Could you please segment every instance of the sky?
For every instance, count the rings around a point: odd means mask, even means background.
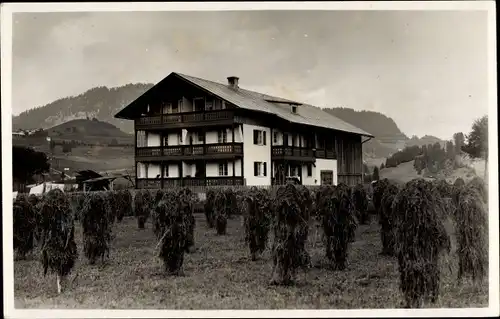
[[[404,134],[421,136],[426,134],[448,139],[456,132],[469,132],[473,121],[488,113],[487,11],[245,11],[213,12],[129,12],[13,13],[13,114],[46,104],[63,97],[77,95],[95,86],[111,87],[140,82],[156,83],[173,71],[225,83],[228,76],[239,76],[240,87],[323,107],[346,107],[380,112],[394,119]]]

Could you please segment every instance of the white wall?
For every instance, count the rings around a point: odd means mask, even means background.
[[[167,164],[165,168],[165,172],[164,174],[165,178],[176,178],[180,177],[179,173],[179,165],[177,164]],[[168,177],[166,177],[166,173],[167,167],[168,165]]]
[[[187,164],[184,162],[182,162],[183,170],[182,168],[183,173],[183,177],[187,177],[188,175],[192,177],[194,177],[196,172],[196,168],[194,164]]]
[[[333,184],[337,186],[338,176],[337,160],[327,159],[316,159],[316,167],[313,167],[313,175],[317,181],[316,185],[321,185],[321,181],[320,174],[321,170],[333,170]]]
[[[307,165],[303,165],[302,168],[302,184],[305,185],[320,185],[320,180],[316,178],[316,173],[317,167],[315,167],[311,162],[312,173],[310,177],[307,176]],[[317,179],[317,181],[315,184],[315,179]]]
[[[161,174],[161,169],[160,164],[154,163],[146,163],[138,162],[137,165],[137,178],[155,178],[158,176],[157,175]],[[147,165],[147,170],[146,168]]]
[[[270,146],[272,137],[270,132],[270,128],[255,125],[243,124],[243,142],[244,170],[244,177],[246,181],[246,185],[252,186],[255,185],[271,185],[271,151]],[[266,131],[266,145],[253,145],[253,133],[254,129]],[[267,176],[263,177],[254,176],[254,162],[267,162]]]
[[[168,133],[168,144],[166,143],[163,144],[166,146],[175,146],[179,145],[178,134],[179,133]]]
[[[219,177],[219,162],[215,162],[213,163],[207,163],[206,166],[206,173],[207,177]],[[233,176],[241,177],[241,159],[237,159],[234,164],[235,168],[235,175]],[[232,177],[233,175],[233,161],[229,159],[228,164],[228,177]]]
[[[161,137],[159,133],[147,132],[146,131],[147,146],[150,147],[156,147],[160,146],[161,141]]]
[[[161,176],[161,168],[160,164],[154,163],[149,163],[148,167],[147,178],[156,178],[158,174],[159,175]]]

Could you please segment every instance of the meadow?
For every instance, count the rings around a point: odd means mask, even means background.
[[[134,202],[121,207],[113,198],[125,192],[89,193],[83,195],[83,206],[72,206],[57,212],[64,202],[50,202],[57,194],[48,195],[40,202],[50,210],[40,209],[41,215],[49,216],[58,225],[64,224],[63,219],[70,215],[70,231],[61,245],[54,242],[58,237],[47,238],[30,248],[17,239],[17,247],[28,247],[28,253],[14,261],[14,295],[16,308],[189,309],[328,309],[399,308],[407,306],[401,292],[400,264],[396,255],[382,255],[381,228],[377,214],[368,215],[368,220],[356,226],[354,236],[346,246],[347,260],[345,269],[338,269],[338,261],[326,256],[325,225],[311,215],[306,223],[308,230],[305,248],[310,258],[307,267],[298,267],[292,284],[270,284],[273,277],[273,256],[278,258],[278,265],[287,262],[278,252],[289,243],[295,243],[287,255],[293,259],[294,251],[300,250],[301,227],[291,230],[290,215],[283,217],[275,204],[271,213],[274,217],[263,253],[253,260],[246,235],[259,234],[255,224],[249,227],[252,216],[260,218],[257,222],[266,224],[256,211],[264,209],[261,202],[268,200],[251,190],[238,197],[237,214],[227,214],[225,234],[217,234],[220,212],[231,206],[227,201],[227,190],[207,194],[207,201],[213,200],[216,226],[207,224],[208,217],[192,208],[188,209],[194,221],[194,245],[184,254],[185,244],[175,238],[189,235],[189,230],[164,239],[173,228],[192,224],[191,219],[183,219],[182,206],[175,206],[185,198],[181,189],[180,193],[156,193],[156,199],[147,191],[135,192]],[[450,250],[441,250],[439,262],[439,299],[434,303],[423,303],[423,307],[454,308],[488,307],[488,280],[457,279],[460,256],[456,222],[462,212],[439,217],[450,240]],[[65,280],[62,291],[58,292],[55,273],[50,271],[44,276],[41,256],[43,250],[47,255],[47,244],[62,253],[48,252],[54,260],[48,262],[49,268],[59,267],[60,258],[68,249],[68,243],[74,243],[75,251],[70,259],[75,262]],[[167,271],[165,258],[158,255],[157,247],[172,255],[184,255],[180,273]],[[348,186],[338,186],[317,191],[315,211],[321,212],[327,190],[339,191],[332,198],[340,198]],[[469,272],[484,268],[484,257],[474,259],[475,266],[465,269]],[[17,219],[14,223],[14,233],[26,232]],[[480,219],[468,220],[473,229],[479,229]],[[114,204],[117,212],[126,210],[125,216],[118,217],[111,213]],[[241,205],[253,197],[258,206]],[[148,215],[143,229],[140,222],[142,214]],[[52,231],[47,220],[37,222]],[[468,193],[475,195],[480,193],[469,191],[461,195],[466,202]],[[77,198],[59,193],[64,200]],[[290,214],[294,208],[286,205],[285,213]],[[106,247],[97,252],[96,247],[105,242]],[[272,197],[283,198],[290,194],[281,193]],[[191,202],[188,206],[200,207],[200,203]],[[282,189],[293,190],[298,188],[290,185]],[[478,244],[472,244],[469,249],[478,249]],[[285,221],[285,228],[275,227]],[[288,232],[283,240],[283,228]],[[343,223],[338,218],[336,227]],[[472,258],[462,255],[465,261]],[[20,198],[17,205],[24,205]],[[105,253],[109,247],[109,258]]]
[[[44,277],[38,246],[23,260],[15,260],[15,308],[35,308],[178,309],[351,309],[374,308],[400,308],[403,302],[398,285],[399,277],[397,260],[393,257],[381,256],[380,227],[374,215],[368,225],[358,225],[355,241],[349,245],[348,265],[345,271],[332,270],[325,258],[325,251],[320,228],[315,222],[311,225],[306,248],[312,257],[312,268],[304,272],[299,269],[295,284],[290,286],[279,286],[269,285],[272,269],[271,253],[269,247],[258,260],[252,262],[244,237],[245,232],[241,215],[229,218],[226,235],[217,235],[215,229],[208,228],[203,214],[195,214],[196,223],[195,236],[195,251],[184,255],[184,276],[169,276],[164,273],[161,260],[154,256],[154,249],[158,241],[153,233],[151,221],[146,222],[146,229],[138,229],[135,217],[126,217],[120,222],[113,225],[110,256],[103,264],[89,265],[82,252],[82,229],[77,221],[75,236],[79,256],[68,280],[68,285],[61,294],[57,294],[55,275],[49,273]],[[456,245],[453,225],[449,219],[445,226],[452,239],[452,248],[449,254],[443,253],[440,263],[441,272],[441,292],[437,304],[425,307],[488,307],[488,280],[476,285],[469,279],[459,284],[457,280],[457,267]]]

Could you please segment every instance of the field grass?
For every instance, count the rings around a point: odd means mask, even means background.
[[[81,228],[77,227],[77,241],[80,257],[68,281],[78,275],[71,286],[57,296],[55,275],[44,276],[37,252],[27,260],[15,261],[15,308],[74,308],[195,309],[316,309],[400,308],[401,296],[398,289],[398,278],[397,263],[395,259],[379,256],[381,248],[378,225],[375,220],[369,225],[358,227],[356,241],[351,245],[348,269],[344,271],[329,270],[323,258],[324,250],[318,234],[313,228],[310,232],[308,246],[315,266],[306,273],[299,271],[296,285],[289,287],[268,286],[272,265],[269,250],[256,262],[250,261],[248,249],[243,240],[244,236],[241,218],[236,217],[228,222],[228,236],[216,236],[214,230],[207,229],[203,216],[196,215],[196,252],[186,255],[184,265],[185,277],[168,277],[162,274],[162,263],[152,255],[157,243],[148,220],[145,230],[139,230],[135,219],[130,217],[115,226],[110,259],[104,267],[88,265],[82,254]],[[473,285],[469,280],[460,285],[456,283],[457,261],[453,247],[451,255],[443,255],[442,264],[441,298],[435,307],[488,307],[488,284]]]

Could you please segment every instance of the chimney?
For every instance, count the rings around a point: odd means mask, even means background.
[[[237,90],[238,88],[238,84],[239,78],[235,76],[231,76],[227,78],[228,82],[228,86],[233,89]]]

